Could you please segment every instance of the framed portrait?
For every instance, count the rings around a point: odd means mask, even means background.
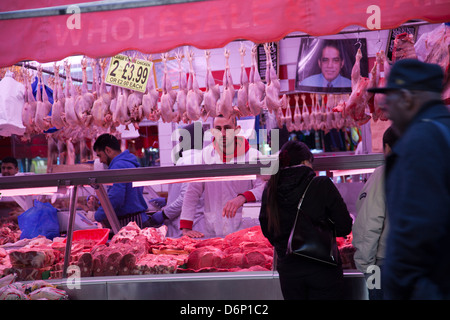
[[[307,92],[330,93],[351,93],[351,72],[356,59],[355,56],[359,47],[362,52],[362,58],[360,62],[361,76],[368,77],[368,67],[367,46],[366,39],[330,39],[308,38],[301,38],[297,62],[296,87],[296,91]]]

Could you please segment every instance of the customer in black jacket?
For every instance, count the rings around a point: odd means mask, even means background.
[[[343,290],[343,273],[341,265],[334,266],[296,255],[287,255],[286,252],[288,239],[296,217],[298,203],[309,182],[316,176],[312,168],[313,156],[306,144],[296,141],[289,141],[281,148],[279,158],[279,171],[269,179],[263,194],[260,215],[259,219],[263,233],[275,248],[277,253],[277,268],[279,275],[282,292],[285,299],[342,299]],[[335,223],[336,236],[341,237],[345,236],[351,232],[352,220],[345,204],[339,192],[331,180],[327,177],[317,177],[311,184],[306,194],[301,208],[313,219],[321,220],[328,217]]]

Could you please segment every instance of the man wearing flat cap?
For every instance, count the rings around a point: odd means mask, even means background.
[[[390,228],[386,248],[386,258],[382,276],[382,284],[386,299],[450,299],[450,140],[450,112],[441,99],[443,87],[443,71],[440,66],[406,58],[397,62],[392,68],[386,88],[370,88],[370,92],[386,95],[384,108],[392,122],[393,127],[401,136],[386,160],[386,198]]]

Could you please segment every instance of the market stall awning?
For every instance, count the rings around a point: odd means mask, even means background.
[[[301,31],[314,36],[335,34],[347,26],[356,25],[366,28],[390,29],[398,26],[410,19],[419,19],[434,23],[450,21],[450,0],[381,0],[374,1],[338,0],[222,0],[184,1],[180,0],[152,1],[88,1],[78,0],[75,6],[68,8],[75,0],[42,0],[28,1],[19,1],[1,1],[0,6],[0,39],[2,46],[0,53],[0,67],[9,66],[23,60],[35,60],[41,62],[57,61],[69,56],[82,54],[94,58],[111,56],[126,50],[138,50],[144,53],[157,53],[164,52],[183,45],[191,45],[201,49],[222,47],[231,41],[238,39],[246,39],[257,43],[277,41],[293,31]]]

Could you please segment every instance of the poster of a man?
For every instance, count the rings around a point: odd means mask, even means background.
[[[298,59],[296,89],[301,91],[312,92],[324,92],[331,93],[336,92],[340,93],[351,92],[351,70],[355,61],[355,55],[359,45],[355,46],[357,39],[344,39],[334,40],[326,39],[308,38],[301,41]],[[368,66],[366,42],[364,38],[360,40],[363,57],[361,61],[361,72],[362,76],[367,76],[368,72]]]

